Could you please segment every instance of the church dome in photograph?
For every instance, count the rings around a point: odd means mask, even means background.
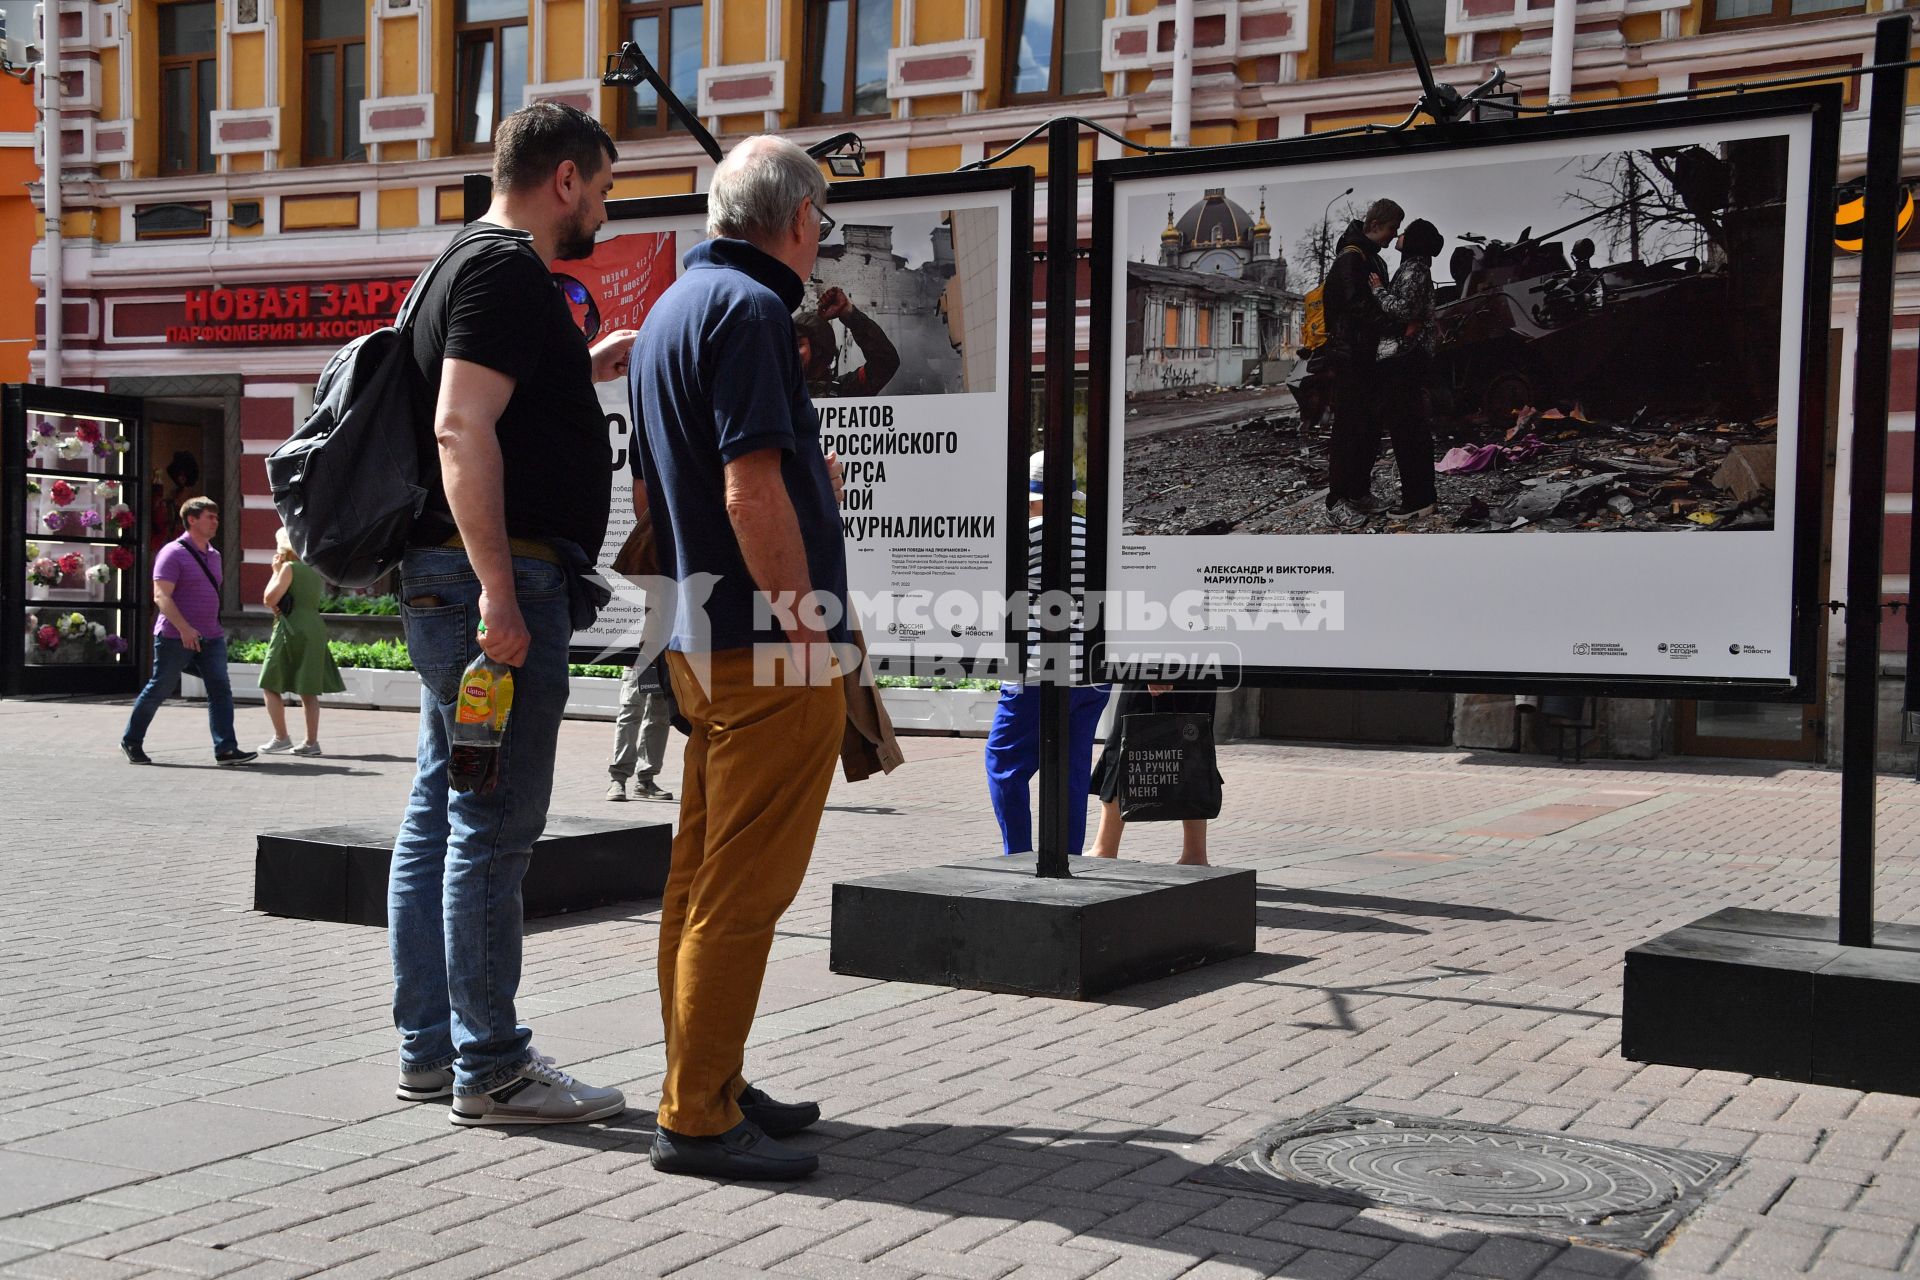
[[[1248,246],[1255,219],[1245,208],[1226,198],[1223,189],[1207,189],[1202,200],[1190,207],[1175,223],[1183,248],[1195,248],[1216,244]]]

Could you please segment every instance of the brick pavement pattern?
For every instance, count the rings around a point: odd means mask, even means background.
[[[645,1161],[662,1060],[653,982],[656,903],[537,921],[529,928],[522,1008],[542,1050],[640,1104],[615,1122],[535,1131],[453,1129],[443,1104],[396,1103],[384,932],[263,917],[250,911],[256,831],[400,816],[411,767],[410,716],[329,710],[326,758],[213,769],[196,712],[163,712],[147,742],[158,767],[132,769],[114,749],[124,703],[31,701],[0,704],[1,854],[8,891],[0,898],[0,1274],[25,1277],[406,1277],[760,1276],[1055,1280],[1275,1276],[1314,1280],[1571,1277],[1920,1276],[1920,1100],[1631,1063],[1617,1054],[1623,949],[1724,905],[1831,912],[1836,878],[1838,775],[1734,761],[1568,767],[1498,754],[1236,745],[1223,750],[1227,811],[1213,829],[1214,860],[1259,872],[1258,955],[1080,1004],[840,978],[826,967],[832,880],[983,855],[997,847],[976,740],[917,739],[894,776],[834,788],[812,874],[777,937],[748,1066],[775,1095],[819,1097],[821,1176],[785,1189],[657,1176]],[[1337,1102],[1738,1155],[1743,1166],[1653,1259],[1193,1185],[1188,1175],[1273,1121]],[[1880,918],[1920,923],[1920,787],[1883,778]],[[609,726],[572,721],[563,728],[555,813],[668,819],[670,806],[603,802]],[[1128,856],[1170,860],[1178,834],[1144,826],[1127,834]]]

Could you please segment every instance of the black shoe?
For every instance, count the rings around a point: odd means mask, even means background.
[[[818,1156],[789,1147],[769,1137],[750,1120],[745,1120],[724,1133],[713,1137],[688,1137],[659,1126],[649,1154],[652,1167],[660,1172],[716,1178],[761,1181],[790,1181],[808,1177],[818,1169]]]
[[[1433,514],[1437,509],[1437,503],[1429,502],[1420,506],[1409,506],[1404,503],[1397,504],[1386,512],[1390,519],[1397,521],[1406,521]]]
[[[1343,499],[1331,503],[1327,509],[1327,520],[1337,529],[1346,530],[1359,528],[1368,522],[1369,514],[1353,502]]]
[[[671,801],[673,794],[661,788],[649,777],[636,777],[632,785],[632,795],[636,799]]]
[[[135,765],[147,765],[152,764],[152,760],[144,751],[141,746],[127,741],[122,741],[120,747],[129,762]]]
[[[818,1104],[811,1102],[787,1103],[778,1102],[756,1087],[748,1086],[737,1100],[745,1117],[770,1137],[781,1138],[801,1132],[819,1121],[821,1114]]]
[[[258,752],[235,750],[228,752],[216,752],[215,759],[217,764],[223,766],[251,764],[258,759]]]

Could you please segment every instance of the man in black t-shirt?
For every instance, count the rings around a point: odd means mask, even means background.
[[[514,1011],[521,963],[521,881],[547,816],[558,730],[566,700],[574,577],[597,559],[609,515],[611,470],[604,420],[592,383],[624,377],[633,331],[609,334],[590,350],[551,274],[553,261],[587,256],[604,218],[615,146],[599,123],[573,108],[545,102],[511,114],[495,134],[494,199],[484,219],[465,228],[416,310],[413,333],[428,500],[401,568],[401,608],[410,655],[424,686],[416,778],[390,866],[389,931],[395,976],[394,1015],[401,1040],[399,1098],[423,1101],[452,1096],[452,1122],[461,1125],[544,1124],[598,1119],[625,1108],[620,1091],[581,1084],[534,1050]],[[515,670],[510,719],[486,782],[470,791],[449,791],[449,760],[465,670],[477,650]]]

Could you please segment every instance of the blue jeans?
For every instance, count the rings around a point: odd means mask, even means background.
[[[449,791],[450,731],[462,672],[477,652],[480,584],[464,551],[448,547],[408,550],[401,567],[401,611],[409,652],[423,685],[416,777],[391,860],[388,906],[389,937],[395,977],[394,1015],[403,1067],[411,1072],[454,1067],[457,1095],[484,1093],[508,1083],[527,1059],[531,1033],[515,1017],[515,999],[521,971],[523,912],[521,889],[531,849],[546,823],[558,733],[568,693],[568,653],[572,632],[565,576],[561,568],[536,559],[513,557],[515,591],[532,643],[524,665],[515,672],[514,696],[494,788],[486,793]]]
[[[180,639],[155,634],[152,675],[136,699],[123,734],[123,743],[137,748],[143,744],[146,731],[159,708],[176,687],[181,673],[193,674],[206,683],[209,725],[216,754],[227,754],[239,751],[234,724],[234,706],[226,659],[227,639],[202,637],[199,651],[189,651]]]
[[[984,752],[990,798],[1001,829],[1005,854],[1027,852],[1034,849],[1029,784],[1039,767],[1041,686],[1004,684]],[[1085,842],[1089,786],[1095,733],[1111,689],[1103,685],[1070,689],[1070,743],[1068,795],[1070,853],[1082,854]]]

